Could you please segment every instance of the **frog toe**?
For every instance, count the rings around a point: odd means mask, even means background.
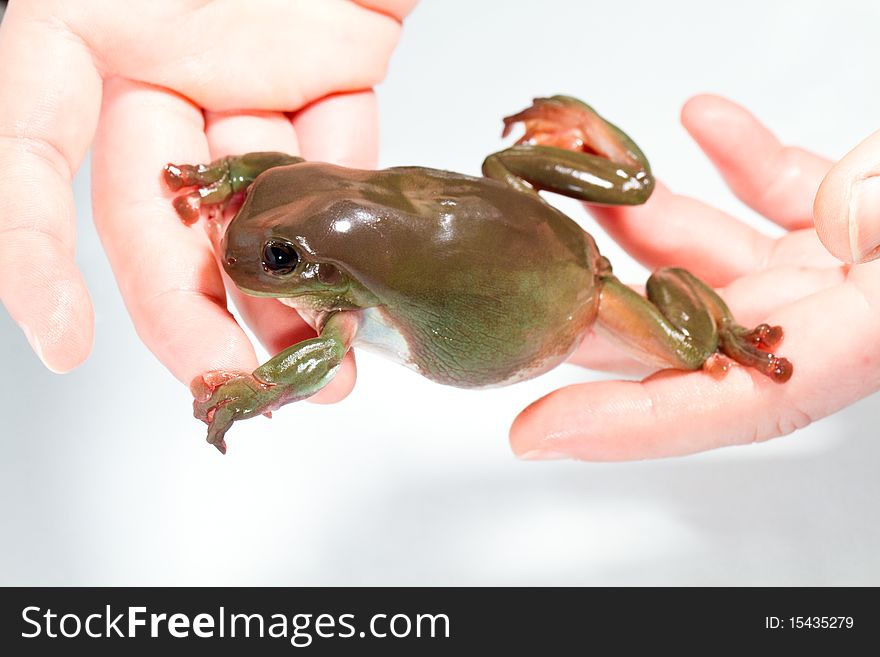
[[[201,199],[198,193],[195,192],[174,197],[173,205],[174,209],[183,223],[190,226],[200,218]]]
[[[762,323],[752,330],[744,333],[742,337],[750,342],[759,349],[766,350],[770,350],[779,345],[782,341],[784,336],[784,332],[781,326],[771,326],[765,323]]]
[[[163,169],[163,178],[166,185],[171,191],[178,191],[183,188],[195,186],[202,184],[204,172],[208,169],[205,165],[175,164],[169,162]]]

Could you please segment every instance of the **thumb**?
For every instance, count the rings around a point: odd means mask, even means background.
[[[880,257],[880,130],[861,143],[831,168],[820,186],[814,204],[814,217],[816,229],[822,242],[831,253],[843,261],[856,263],[870,261]]]

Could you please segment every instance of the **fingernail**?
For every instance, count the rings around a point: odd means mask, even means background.
[[[41,344],[35,332],[27,325],[23,323],[18,324],[24,334],[33,351],[45,366],[49,370],[56,374],[60,374],[61,372],[55,369],[46,361]]]
[[[856,262],[874,259],[880,251],[880,177],[874,176],[857,181],[852,188],[848,210],[848,226],[850,242],[850,248]]]
[[[518,456],[523,460],[556,460],[571,459],[570,455],[555,451],[538,448],[526,452]]]

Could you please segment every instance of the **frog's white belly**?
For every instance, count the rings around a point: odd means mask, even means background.
[[[418,366],[412,362],[409,346],[401,333],[387,318],[379,308],[372,307],[361,310],[345,312],[357,312],[360,316],[359,326],[353,344],[360,348],[364,348],[378,353],[384,357],[418,371]],[[295,309],[300,315],[315,331],[319,323],[319,317],[325,313],[297,304],[296,299],[278,298],[281,303]]]
[[[361,320],[355,339],[354,344],[379,353],[386,358],[405,365],[413,369],[418,370],[417,366],[411,361],[411,352],[405,339],[398,329],[390,323],[380,308],[373,307],[360,310]]]

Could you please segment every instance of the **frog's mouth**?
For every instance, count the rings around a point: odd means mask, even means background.
[[[295,299],[302,298],[307,296],[311,293],[306,291],[299,293],[275,293],[268,291],[261,291],[249,289],[236,284],[238,289],[249,296],[264,298],[274,298],[291,307],[299,307],[304,304],[296,304]]]
[[[270,293],[272,292],[254,290],[244,287],[240,285],[236,284],[236,287],[242,292],[250,296],[266,298],[280,298],[279,294]]]
[[[316,309],[322,306],[313,291],[305,291],[298,293],[288,293],[280,294],[264,291],[257,291],[238,286],[240,290],[249,296],[264,298],[273,298],[289,308],[293,308],[302,314],[305,312],[312,312]]]
[[[244,288],[238,288],[250,296],[255,296],[265,298],[274,298],[282,304],[296,311],[302,319],[314,329],[317,330],[317,325],[318,315],[325,312],[315,307],[315,303],[310,303],[306,297],[308,297],[307,293],[296,295],[277,296],[270,293],[251,291]]]

